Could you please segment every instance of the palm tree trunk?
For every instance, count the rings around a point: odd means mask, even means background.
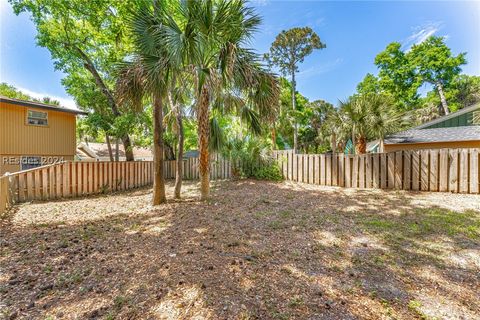
[[[447,103],[446,98],[443,91],[443,87],[441,83],[437,81],[436,86],[439,93],[440,98],[444,113],[447,115],[450,113],[449,110]]]
[[[276,132],[275,123],[273,123],[272,132],[271,130],[272,146],[273,150],[276,150]]]
[[[356,143],[355,147],[356,149],[356,153],[359,154],[365,154],[366,152],[366,138],[363,136],[359,136]]]
[[[336,152],[337,142],[336,138],[336,134],[334,133],[332,133],[331,138],[331,144],[332,152],[335,156]]]
[[[184,138],[183,117],[181,107],[177,105],[176,112],[176,118],[178,134],[178,150],[176,162],[176,177],[174,191],[174,197],[179,200],[181,196],[181,190],[183,175],[183,160],[184,142]]]
[[[113,162],[114,160],[111,144],[109,135],[108,134],[104,135],[106,136],[106,141],[109,154],[110,161]]]
[[[155,95],[154,100],[153,116],[154,120],[154,173],[153,194],[153,198],[152,205],[158,205],[166,202],[165,187],[164,174],[163,170],[164,166],[164,154],[163,131],[163,106],[161,97]]]
[[[292,68],[291,78],[292,76],[292,94],[291,92],[292,98],[292,107],[295,112],[296,109],[296,94],[295,96],[296,88],[295,76],[295,72]],[[294,154],[296,154],[298,149],[298,127],[296,119],[294,118],[293,122],[294,136],[294,141],[293,150]],[[295,118],[295,113],[294,116]]]
[[[201,187],[201,200],[206,200],[209,195],[209,136],[209,95],[208,88],[204,85],[202,89],[201,94],[199,101],[198,114],[198,126],[199,148],[200,157],[199,162],[200,179]]]

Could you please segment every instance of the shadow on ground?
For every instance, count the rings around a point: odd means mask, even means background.
[[[21,206],[8,221],[2,222],[0,294],[0,314],[13,318],[108,319],[353,319],[391,318],[402,319],[435,317],[452,319],[473,318],[480,313],[478,294],[480,287],[479,212],[460,208],[464,199],[475,201],[474,197],[454,199],[454,195],[445,195],[448,205],[458,204],[458,210],[452,210],[421,193],[359,191],[284,183],[273,183],[243,180],[215,183],[210,202],[197,202],[196,186],[187,182],[185,199],[153,208],[149,206],[150,190],[144,189],[115,195]]]

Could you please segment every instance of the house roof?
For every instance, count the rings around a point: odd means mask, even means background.
[[[385,144],[417,143],[447,142],[464,141],[476,141],[480,140],[480,126],[462,126],[460,127],[434,128],[430,129],[421,129],[415,128],[405,131],[393,134],[385,138]]]
[[[17,99],[10,98],[2,96],[0,96],[0,102],[3,102],[16,105],[29,107],[47,110],[49,110],[68,113],[79,115],[87,115],[88,113],[83,111],[72,109],[65,108],[58,106],[46,104],[38,102],[29,101]]]

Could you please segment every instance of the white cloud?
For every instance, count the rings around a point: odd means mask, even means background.
[[[443,22],[428,22],[423,25],[412,28],[413,32],[408,38],[404,40],[402,44],[405,49],[410,49],[412,45],[420,44],[431,36],[438,32],[443,26]]]
[[[305,79],[321,74],[326,73],[334,69],[343,62],[343,58],[338,58],[334,60],[324,63],[319,64],[308,68],[298,73],[297,76],[300,79]]]
[[[71,109],[78,110],[78,109],[73,99],[69,98],[61,97],[42,92],[37,92],[21,87],[17,87],[17,89],[30,96],[37,99],[41,99],[44,97],[49,97],[52,99],[59,101],[61,106]]]

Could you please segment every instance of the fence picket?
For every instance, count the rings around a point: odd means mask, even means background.
[[[331,186],[332,184],[332,158],[331,154],[327,154],[329,155],[326,155],[326,185]]]
[[[395,183],[394,187],[399,190],[403,188],[403,153],[402,151],[399,151],[395,152]]]
[[[342,187],[346,186],[345,185],[345,158],[344,154],[339,154],[337,155],[338,159],[338,185]]]
[[[459,166],[459,192],[464,193],[468,193],[469,181],[468,182],[469,164],[469,154],[468,149],[463,149],[460,151]]]
[[[408,151],[408,150],[403,152],[403,189],[406,190],[411,190],[411,159],[412,155],[411,151]]]
[[[380,159],[379,154],[373,154],[372,159],[373,163],[372,180],[372,187],[375,188],[379,188],[380,186]]]
[[[382,153],[380,156],[380,169],[379,167],[380,173],[380,188],[385,189],[387,188],[387,170],[388,172],[387,166],[388,162],[387,161],[387,155],[386,153]]]
[[[367,154],[366,157],[366,188],[372,188],[373,184],[372,178],[373,174],[373,167],[372,169],[373,163],[372,154]]]
[[[354,156],[353,158],[352,165],[352,187],[357,188],[358,186],[358,181],[359,163],[359,158],[358,156]]]
[[[394,153],[390,153],[388,154],[387,155],[387,161],[388,165],[387,174],[387,186],[390,190],[391,189],[395,187],[395,155]]]
[[[450,149],[449,152],[450,163],[449,164],[449,191],[452,192],[458,192],[458,150],[456,149]]]
[[[444,149],[442,149],[441,151],[440,149],[439,168],[439,191],[444,192],[448,191],[448,169],[449,157],[448,150]]]
[[[309,181],[309,171],[308,173],[309,165],[309,159],[308,155],[304,155],[303,158],[303,181],[304,183],[308,183]]]
[[[345,158],[345,186],[348,188],[352,187],[352,175],[351,166],[352,158],[348,155],[346,155]]]
[[[470,155],[470,193],[479,193],[479,150],[475,149],[472,149]]]
[[[332,185],[334,186],[338,186],[338,159],[335,153],[331,155],[332,163]]]
[[[359,163],[359,180],[358,178],[359,184],[359,188],[365,188],[365,155],[361,155],[359,159],[360,160]]]
[[[42,176],[42,199],[45,200],[48,198],[48,183],[49,185],[48,178],[49,180],[48,172],[48,168],[44,168],[41,172]]]
[[[430,186],[430,191],[438,191],[438,159],[439,153],[438,155],[438,150],[431,150],[430,153],[430,169],[429,167],[430,175],[430,180],[429,184]]]

